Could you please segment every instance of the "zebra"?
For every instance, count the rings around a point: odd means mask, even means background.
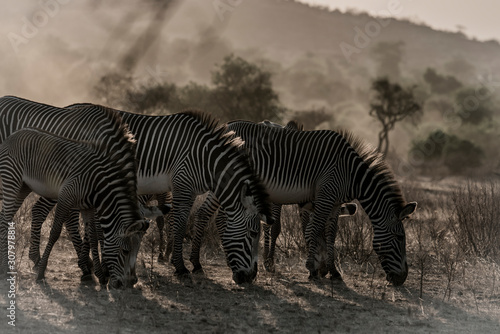
[[[108,132],[113,129],[110,125],[110,111],[89,106],[80,112],[39,103],[13,96],[0,97],[0,144],[15,131],[28,127],[38,128],[69,139],[97,142],[108,140]],[[70,219],[76,223],[66,225],[78,257],[78,265],[82,271],[82,279],[91,277],[91,267],[88,256],[82,252],[82,241],[79,234],[78,211],[71,213]],[[40,226],[32,223],[31,240],[40,233]],[[30,245],[30,257],[37,266],[40,257],[39,250],[36,257],[32,254]],[[56,200],[40,198],[41,202],[46,201],[50,203],[50,209],[56,204]],[[35,210],[33,222],[39,218]]]
[[[87,254],[92,249],[94,265],[94,270],[101,284],[105,285],[107,280],[105,272],[107,271],[105,267],[102,268],[103,275],[99,275],[101,266],[100,266],[97,249],[90,246],[91,241],[97,248],[98,240],[103,240],[102,234],[93,231],[94,227],[94,221],[99,220],[90,212],[85,213],[86,232],[83,244],[80,246],[81,242],[81,238],[78,232],[79,210],[73,210],[66,226],[70,234],[71,240],[75,246],[78,254]],[[42,197],[36,201],[32,208],[32,221],[29,251],[29,257],[34,264],[34,269],[38,270],[38,266],[40,259],[40,242],[41,228],[46,218],[57,202],[55,200]],[[155,206],[149,206],[145,204],[149,199],[139,195],[139,204],[140,216],[146,219],[153,220],[157,220],[167,214],[171,208],[170,204],[162,202]],[[91,274],[90,269],[84,271],[82,281],[91,279]]]
[[[226,133],[225,125],[219,126],[218,122],[209,114],[198,111],[188,111],[166,116],[150,116],[115,110],[121,117],[137,140],[138,180],[138,195],[160,194],[171,191],[173,199],[171,213],[173,217],[173,251],[171,261],[175,268],[175,273],[182,276],[189,273],[182,257],[183,240],[185,235],[188,215],[196,195],[211,191],[224,206],[228,215],[228,226],[223,237],[223,246],[228,264],[233,273],[233,280],[237,283],[252,282],[257,274],[258,247],[261,217],[272,223],[267,193],[252,169],[240,140]],[[75,111],[84,110],[90,106],[97,109],[102,106],[83,103],[69,106],[65,109]]]
[[[210,218],[219,208],[218,204],[211,194],[209,195],[197,212],[197,217],[195,225],[195,235],[193,239],[190,258],[194,268],[193,271],[202,271],[202,267],[200,261],[200,253],[203,234],[207,224]],[[281,213],[282,205],[273,203],[272,208],[273,225],[264,224],[264,265],[267,271],[274,272],[274,254],[277,239],[281,231]],[[303,126],[295,121],[291,121],[285,126],[265,120],[257,124],[279,129],[299,131],[303,131]],[[313,209],[313,203],[300,203],[300,214],[303,230],[304,232],[308,222],[309,214]],[[357,209],[357,205],[353,203],[350,203],[341,205],[341,212],[338,216],[345,216],[354,215]],[[317,258],[321,258],[320,273],[324,277],[328,272],[326,269],[326,247],[323,247],[319,253]],[[219,235],[222,235],[225,228],[225,223],[223,214],[216,217],[216,225]],[[321,234],[322,239],[321,244],[326,245],[325,235]],[[230,122],[232,125],[238,121]]]
[[[33,191],[47,198],[57,199],[57,205],[50,237],[38,268],[37,280],[44,279],[49,255],[60,234],[63,224],[69,217],[74,207],[85,213],[97,214],[104,238],[102,254],[110,273],[110,286],[114,288],[133,285],[138,281],[135,274],[135,263],[141,240],[141,232],[148,226],[141,220],[137,200],[137,190],[135,152],[135,141],[118,115],[110,111],[105,111],[108,119],[109,129],[102,137],[102,141],[78,141],[55,135],[44,130],[28,127],[14,132],[0,145],[0,163],[3,167],[0,172],[4,197],[1,220],[2,240],[7,241],[6,227],[28,194]],[[6,242],[2,248],[2,268],[6,268],[7,260]]]
[[[274,224],[270,225],[266,224],[264,226],[264,263],[266,270],[273,272],[274,270],[274,256],[277,238],[278,238],[281,231],[281,212],[282,206],[278,204],[273,204],[272,208],[272,212]],[[299,210],[303,234],[305,237],[305,229],[310,219],[310,216],[314,209],[314,203],[310,202],[311,203],[303,203],[299,204]],[[297,131],[303,131],[304,129],[303,125],[294,120],[289,121],[285,126],[266,120],[259,123],[269,127],[280,128]],[[321,247],[317,256],[323,260],[320,261],[319,272],[321,276],[325,276],[328,272],[326,265],[327,256],[324,254],[327,252],[326,247]],[[346,203],[341,206],[341,210],[339,217],[355,215],[358,206],[354,203]],[[325,235],[321,234],[319,241],[320,245],[326,245]]]
[[[104,243],[104,236],[99,224],[94,223],[99,221],[99,217],[94,210],[86,210],[82,212],[83,220],[85,223],[85,240],[82,251],[84,254],[88,254],[90,248],[92,255],[94,272],[98,279],[100,284],[104,286],[106,285],[109,279],[109,271],[104,261],[100,262],[99,247],[99,242]],[[157,217],[163,216],[169,212],[172,207],[168,204],[163,203],[156,206],[147,206],[145,202],[148,201],[142,195],[139,199],[139,208],[140,216],[146,220],[150,220],[157,219]],[[137,279],[134,270],[132,273],[136,283]],[[83,280],[89,279],[92,277],[84,277]],[[32,246],[34,242],[30,243],[30,247]],[[39,248],[39,241],[36,247]],[[79,236],[75,236],[77,239]]]
[[[379,154],[349,132],[345,131],[337,132],[328,130],[310,131],[296,131],[265,126],[246,121],[228,122],[227,131],[233,131],[244,140],[253,167],[265,186],[273,203],[284,204],[314,202],[314,214],[311,222],[304,227],[308,254],[306,265],[312,279],[318,277],[321,261],[318,255],[319,241],[318,237],[325,228],[328,217],[330,217],[327,233],[327,267],[332,279],[341,277],[335,265],[334,243],[337,230],[337,220],[342,204],[357,199],[370,218],[374,229],[373,247],[386,274],[386,279],[396,285],[404,284],[408,273],[406,256],[404,227],[402,221],[411,215],[416,209],[416,202],[407,203],[404,199],[399,186],[390,169]],[[216,202],[208,206],[219,207]]]

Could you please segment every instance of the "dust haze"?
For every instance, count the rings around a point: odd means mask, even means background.
[[[391,134],[391,148],[401,159],[406,159],[412,142],[424,138],[436,127],[446,129],[450,126],[443,117],[443,99],[452,110],[457,99],[434,92],[424,78],[426,68],[434,68],[439,75],[455,77],[465,87],[477,88],[487,85],[495,118],[497,102],[495,95],[497,77],[500,72],[500,47],[497,41],[481,42],[467,38],[460,32],[436,31],[420,23],[388,19],[383,22],[364,13],[332,11],[312,7],[292,1],[268,1],[264,0],[227,2],[209,1],[147,1],[51,0],[6,5],[0,14],[2,61],[0,65],[0,95],[15,95],[41,102],[61,106],[77,102],[103,103],[96,96],[94,88],[102,76],[111,73],[125,73],[132,76],[137,84],[154,81],[183,85],[193,82],[210,85],[211,73],[224,57],[232,53],[258,65],[272,73],[273,84],[281,102],[290,112],[284,115],[284,121],[291,119],[296,112],[321,108],[333,115],[330,121],[320,124],[318,128],[346,128],[376,145],[379,124],[368,115],[372,80],[379,76],[387,76],[405,86],[415,85],[424,109],[424,116],[418,126],[402,121]],[[477,130],[469,130],[467,140],[477,140]],[[356,51],[346,55],[341,44],[352,46]],[[496,160],[490,163],[495,169]]]

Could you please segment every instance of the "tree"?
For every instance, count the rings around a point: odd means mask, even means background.
[[[213,98],[215,102],[221,110],[223,118],[227,120],[240,119],[245,119],[255,121],[261,121],[265,119],[273,121],[279,120],[282,108],[280,108],[278,96],[272,88],[271,73],[264,70],[254,64],[252,64],[241,58],[231,55],[224,58],[224,62],[212,74],[212,81],[215,86],[213,93]]]
[[[490,121],[494,113],[493,107],[491,99],[492,96],[486,87],[476,89],[472,88],[466,88],[458,92],[455,98],[456,106],[458,107],[457,114],[464,123],[468,123],[476,126],[484,121]]]
[[[424,75],[424,79],[430,86],[433,93],[440,94],[447,94],[452,92],[463,86],[455,77],[451,76],[445,76],[438,74],[435,70],[431,68],[427,68],[427,69]]]
[[[410,116],[415,123],[419,119],[422,113],[422,109],[420,104],[416,100],[413,92],[415,87],[404,88],[397,84],[392,84],[386,77],[375,80],[372,84],[372,89],[376,93],[370,105],[370,115],[378,120],[382,124],[382,128],[379,133],[379,137],[378,150],[386,156],[389,149],[389,132],[394,129],[395,124]]]
[[[303,125],[306,130],[315,130],[321,123],[325,122],[329,122],[333,120],[333,115],[327,112],[324,107],[323,108],[313,109],[304,111],[300,111],[296,112],[293,118],[294,120]]]
[[[375,45],[372,50],[374,57],[378,63],[377,76],[386,76],[392,80],[399,80],[401,76],[400,64],[403,59],[403,50],[405,46],[405,42],[400,41],[396,42],[380,42]]]

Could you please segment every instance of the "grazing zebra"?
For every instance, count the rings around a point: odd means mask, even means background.
[[[89,106],[84,110],[78,111],[56,107],[11,96],[0,97],[0,144],[15,131],[28,127],[38,128],[63,137],[75,140],[81,140],[93,142],[106,142],[113,128],[110,124],[109,111]],[[88,254],[82,251],[82,240],[79,234],[78,211],[73,211],[70,220],[77,223],[65,225],[70,235],[78,257],[78,264],[83,273],[82,278],[90,277],[91,271]],[[35,206],[31,240],[38,240],[41,226],[34,224],[40,217],[43,206]],[[30,257],[36,265],[40,258],[39,250],[34,254],[30,244]],[[42,219],[42,223],[52,207],[56,204],[56,200],[40,198],[41,203],[45,201],[50,203],[50,208]]]
[[[102,235],[96,236],[92,240],[88,238],[96,233],[93,230],[94,226],[93,222],[99,218],[94,216],[92,212],[87,212],[85,216],[86,228],[89,233],[86,233],[83,245],[79,246],[81,243],[81,238],[78,231],[79,225],[79,210],[72,210],[71,215],[66,225],[75,248],[79,254],[85,256],[92,249],[94,265],[94,270],[102,285],[108,280],[99,274],[100,263],[95,262],[100,260],[97,256],[97,248],[90,248],[90,242],[97,246],[97,240],[103,240]],[[29,254],[29,258],[34,262],[34,268],[37,268],[40,260],[40,242],[41,228],[46,218],[58,201],[40,196],[40,199],[32,206],[32,221]],[[143,199],[141,195],[139,198],[139,208],[141,217],[152,220],[161,218],[170,211],[172,205],[162,202],[155,206],[146,206],[147,199]],[[90,268],[82,275],[82,280],[86,280],[91,278]],[[106,272],[105,267],[101,271]]]
[[[342,204],[357,199],[371,219],[374,230],[373,246],[387,275],[387,279],[397,285],[404,283],[408,272],[406,259],[405,236],[402,220],[412,214],[416,207],[416,202],[406,203],[398,185],[388,167],[378,154],[348,132],[320,131],[294,131],[266,126],[244,121],[228,123],[227,130],[233,131],[244,140],[253,167],[265,186],[273,203],[286,204],[314,202],[314,214],[311,222],[305,226],[305,235],[308,251],[306,266],[310,273],[310,278],[317,277],[321,264],[318,250],[320,242],[318,238],[325,228],[327,219],[330,217],[327,234],[328,259],[327,266],[332,278],[341,276],[335,266],[334,245],[337,228],[337,220]],[[219,206],[215,203],[208,206]]]
[[[267,194],[250,167],[247,155],[241,148],[241,141],[225,133],[225,126],[219,127],[216,121],[209,116],[200,112],[186,112],[165,116],[147,116],[115,110],[127,125],[137,140],[138,180],[138,195],[161,194],[172,190],[173,242],[172,262],[176,269],[176,274],[182,275],[189,273],[182,257],[183,240],[185,235],[188,216],[196,195],[211,191],[224,206],[228,217],[228,226],[223,236],[223,245],[235,283],[252,282],[257,273],[258,247],[261,216],[268,217],[268,221],[272,222]],[[90,106],[100,109],[100,105],[76,104],[65,108],[72,111],[84,110]]]
[[[274,224],[270,225],[266,224],[264,226],[264,264],[267,271],[274,271],[274,256],[277,238],[278,238],[281,231],[281,213],[282,205],[277,204],[273,204],[272,208],[272,212]],[[300,216],[303,233],[305,237],[305,229],[310,219],[310,215],[313,210],[314,204],[312,203],[303,203],[299,204],[300,212]],[[303,125],[295,121],[290,121],[284,126],[266,120],[259,123],[270,127],[279,128],[283,128],[288,130],[303,131],[304,129]],[[329,272],[326,265],[327,255],[327,251],[326,247],[320,247],[317,256],[320,260],[319,272],[321,276],[325,276]],[[342,204],[339,217],[347,216],[351,216],[355,214],[357,210],[357,205],[353,203]],[[325,234],[321,233],[318,241],[320,245],[326,245]]]
[[[57,206],[49,240],[39,265],[37,280],[43,279],[51,249],[59,237],[62,227],[75,207],[85,213],[90,212],[97,214],[104,238],[102,254],[110,273],[110,285],[115,288],[136,284],[135,263],[141,240],[141,233],[147,225],[141,220],[138,208],[135,153],[135,142],[118,115],[110,111],[106,111],[109,127],[101,141],[77,141],[52,134],[43,130],[32,128],[25,128],[17,131],[4,140],[0,147],[1,176],[4,198],[2,210],[1,232],[2,240],[7,241],[6,227],[28,194],[32,191],[47,198],[57,199]],[[7,259],[6,242],[2,248],[2,268],[6,269]]]
[[[104,242],[104,236],[99,224],[95,224],[95,222],[99,221],[99,217],[95,211],[96,210],[86,210],[82,212],[83,220],[85,223],[85,241],[82,248],[82,252],[86,254],[91,250],[92,254],[95,275],[97,276],[101,285],[106,285],[109,279],[109,271],[104,260],[101,264],[99,252],[99,242]],[[148,201],[141,196],[139,199],[139,210],[141,218],[152,220],[164,215],[170,211],[171,206],[167,204],[160,204],[157,206],[146,206],[144,202]],[[133,278],[137,281],[134,268],[132,272]],[[37,250],[39,249],[39,241],[38,239]],[[35,242],[30,242],[30,248],[34,243]],[[79,238],[79,235],[74,237]],[[69,223],[76,222],[76,220]]]
[[[198,211],[195,227],[195,235],[193,239],[190,258],[194,268],[193,271],[201,271],[202,267],[200,261],[200,253],[203,234],[210,217],[216,212],[219,207],[217,200],[210,194]],[[277,239],[281,231],[281,213],[282,205],[273,203],[272,208],[273,225],[264,224],[264,264],[267,271],[274,271],[274,255]],[[289,122],[284,126],[266,120],[257,124],[279,129],[298,131],[303,131],[303,126],[294,121]],[[313,208],[313,203],[300,203],[301,210],[300,211],[301,221],[304,232],[308,222],[309,213]],[[321,259],[320,263],[320,274],[323,276],[329,272],[326,268],[327,251],[326,247],[322,247],[317,257]],[[339,216],[343,216],[354,215],[357,209],[356,204],[349,203],[341,206],[341,212]],[[225,223],[223,214],[216,217],[216,224],[219,235],[222,235],[225,228]],[[326,245],[325,234],[321,233],[321,239],[320,244]],[[234,125],[237,121],[228,123]]]

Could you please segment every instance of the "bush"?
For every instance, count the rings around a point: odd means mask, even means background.
[[[304,111],[299,111],[294,113],[293,119],[299,123],[303,125],[305,130],[314,130],[321,124],[325,122],[329,122],[333,120],[333,115],[326,112],[325,108],[320,108]]]
[[[455,136],[449,136],[445,146],[444,146],[442,154],[443,154],[444,164],[453,174],[459,174],[467,171],[468,169],[475,168],[482,166],[483,153],[482,149],[471,142],[467,140],[460,139]]]
[[[455,77],[451,76],[445,76],[438,74],[435,70],[431,68],[427,68],[427,69],[424,75],[424,79],[431,87],[432,92],[438,94],[447,94],[452,92],[456,90],[462,86],[462,85]]]
[[[462,174],[467,172],[474,168],[481,167],[483,164],[484,151],[478,146],[468,140],[459,138],[457,136],[447,134],[441,130],[436,130],[429,135],[426,139],[413,142],[409,153],[411,161],[415,161],[420,163],[420,167],[424,169],[435,168],[439,166],[445,166],[452,174]]]
[[[477,256],[483,258],[490,258],[500,264],[500,223],[500,208],[498,204],[500,201],[500,190],[498,186],[495,182],[485,183],[476,183],[469,181],[466,185],[453,192],[451,197],[452,203],[452,214],[449,220],[449,226],[456,241],[459,246],[466,255]]]
[[[494,113],[491,98],[491,96],[485,87],[477,89],[471,88],[463,89],[456,94],[456,104],[458,108],[457,113],[463,123],[467,123],[477,125],[485,121],[490,121]]]

